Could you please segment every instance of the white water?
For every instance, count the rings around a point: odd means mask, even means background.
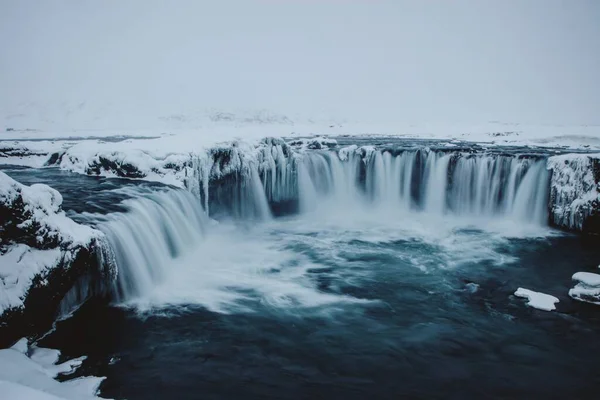
[[[299,186],[301,211],[313,210],[317,203],[333,199],[342,208],[361,200],[369,200],[371,207],[383,207],[389,210],[420,210],[434,215],[452,214],[460,216],[485,218],[500,217],[538,225],[546,225],[549,182],[546,161],[498,155],[464,155],[429,152],[406,151],[394,156],[389,152],[374,151],[368,158],[363,159],[355,155],[342,162],[334,153],[308,153],[299,168]],[[361,166],[365,169],[365,185],[358,180]],[[457,158],[453,167],[452,156]]]
[[[137,260],[138,249],[123,257],[118,257],[119,268],[123,275],[119,276],[120,302],[143,312],[163,312],[164,308],[198,306],[220,313],[250,312],[266,308],[288,313],[303,313],[329,312],[348,305],[372,304],[368,298],[348,294],[346,288],[363,285],[378,279],[379,257],[396,259],[400,274],[416,275],[422,279],[441,270],[476,264],[503,265],[516,261],[502,250],[510,243],[506,237],[548,234],[543,231],[518,231],[513,227],[475,227],[463,219],[454,217],[442,218],[423,213],[397,212],[366,208],[344,209],[325,201],[310,213],[251,225],[230,222],[208,224],[205,236],[195,235],[197,241],[175,256],[153,239],[146,245],[156,245],[154,262],[149,263],[147,259]],[[109,236],[115,234],[115,239],[138,244],[135,231],[122,226],[140,226],[132,223],[105,230]],[[325,291],[320,285],[323,277],[330,283]],[[146,218],[143,214],[131,214],[131,218]],[[131,282],[136,282],[135,291],[130,287]],[[145,234],[140,240],[149,240]],[[165,235],[160,240],[170,240]]]
[[[374,151],[365,156],[351,150],[341,158],[334,152],[310,152],[295,160],[281,159],[260,176],[256,167],[230,192],[234,195],[232,213],[238,220],[219,224],[208,219],[197,197],[180,190],[157,193],[126,201],[129,212],[108,215],[99,226],[113,247],[119,272],[115,300],[144,309],[174,305],[198,304],[217,312],[248,311],[259,305],[273,307],[318,307],[325,304],[364,301],[337,290],[322,292],[310,271],[336,267],[330,277],[346,284],[373,274],[368,263],[355,268],[345,260],[357,241],[374,244],[401,241],[420,244],[426,251],[416,250],[389,254],[427,274],[433,268],[455,268],[467,263],[487,261],[494,264],[512,262],[511,257],[496,251],[494,247],[506,243],[506,237],[538,236],[549,234],[543,227],[546,215],[547,179],[545,161],[486,155],[464,156],[451,155],[429,151],[406,151],[396,155]],[[297,192],[300,212],[296,217],[272,220],[266,199],[283,199]]]
[[[186,191],[174,190],[166,192],[158,192],[146,197],[124,201],[129,212],[109,214],[98,228],[104,232],[114,252],[118,271],[116,297],[118,301],[142,295],[164,281],[166,270],[173,260],[186,253],[203,239],[208,220],[196,197]]]

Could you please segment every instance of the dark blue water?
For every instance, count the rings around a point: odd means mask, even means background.
[[[40,183],[49,185],[60,192],[63,198],[62,208],[74,219],[78,220],[77,214],[85,212],[105,214],[111,212],[126,211],[120,203],[124,200],[148,191],[169,189],[163,185],[158,183],[132,180],[128,179],[99,177],[76,174],[53,167],[38,169],[23,167],[0,165],[0,170],[19,182],[25,185]]]
[[[598,242],[570,236],[541,241],[517,240],[507,249],[520,262],[503,268],[480,264],[472,270],[450,271],[423,279],[403,275],[401,265],[390,265],[385,257],[369,259],[371,266],[383,271],[362,285],[346,285],[339,290],[363,298],[380,300],[376,304],[365,306],[345,306],[328,315],[304,311],[296,315],[264,307],[252,313],[220,314],[198,307],[173,308],[169,317],[148,315],[141,317],[131,310],[90,303],[71,319],[60,323],[56,332],[44,341],[43,345],[62,349],[66,355],[88,354],[89,359],[80,373],[108,376],[101,390],[105,397],[134,399],[163,398],[285,398],[290,399],[335,398],[583,398],[593,394],[600,386],[598,363],[600,355],[600,311],[597,307],[572,301],[566,296],[571,273],[594,265],[600,257]],[[522,300],[511,296],[517,286],[541,288],[560,297],[559,312],[550,313],[527,308]],[[321,290],[330,290],[325,282]]]
[[[61,349],[64,357],[89,356],[77,374],[107,376],[101,387],[102,397],[134,399],[243,399],[486,398],[595,398],[600,388],[600,307],[572,301],[567,294],[574,271],[595,271],[600,259],[600,239],[547,232],[539,237],[528,235],[499,235],[480,228],[425,221],[425,230],[408,217],[390,216],[387,221],[374,218],[368,225],[355,214],[339,225],[293,218],[277,220],[265,229],[244,227],[227,243],[228,234],[207,239],[183,269],[172,268],[200,292],[212,288],[216,296],[237,294],[236,306],[216,307],[201,293],[191,301],[156,304],[148,311],[90,301],[71,318],[61,322],[39,345]],[[111,186],[126,182],[102,180],[93,184],[84,177],[80,183],[48,182],[64,193],[77,193],[76,184],[88,194],[65,196],[65,208],[75,211],[114,206],[123,193]],[[558,296],[557,312],[544,312],[527,307],[524,300],[511,295],[519,286]],[[316,297],[330,295],[339,301],[314,304],[286,291],[300,287]],[[179,280],[166,288],[174,297],[182,287]],[[292,279],[286,272],[310,265]],[[220,284],[227,277],[238,284]]]

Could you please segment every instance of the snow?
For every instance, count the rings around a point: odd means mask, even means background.
[[[524,298],[528,300],[527,305],[534,308],[546,311],[551,311],[556,309],[555,304],[559,302],[559,299],[553,296],[546,294],[522,288],[518,288],[514,295],[518,297]]]
[[[296,139],[289,142],[289,145],[293,146],[299,150],[312,149],[321,149],[331,147],[335,147],[337,144],[337,140],[331,138],[319,137],[315,137],[313,138],[308,138]]]
[[[39,243],[46,235],[55,236],[60,242],[67,242],[73,245],[86,245],[94,238],[102,237],[102,233],[84,225],[79,224],[67,217],[61,207],[63,199],[59,192],[45,184],[34,184],[30,186],[22,185],[0,170],[0,204],[12,209],[12,204],[21,199],[24,205],[24,215],[28,218],[21,224],[20,228],[26,228],[36,225],[40,226],[37,233]]]
[[[60,265],[68,266],[75,250],[84,247],[88,248],[96,240],[101,240],[105,237],[100,231],[79,224],[67,217],[61,206],[63,199],[59,192],[45,184],[36,184],[29,186],[22,185],[0,171],[0,209],[17,210],[15,220],[7,223],[16,223],[15,228],[27,235],[34,235],[29,242],[28,237],[17,239],[27,243],[13,243],[14,238],[0,237],[0,316],[5,310],[22,307],[35,278],[41,276],[41,285],[48,283],[42,279],[53,269]]]
[[[185,171],[175,171],[164,166],[171,165],[180,165],[190,159],[190,153],[184,150],[180,153],[168,150],[172,143],[161,139],[157,139],[138,141],[130,139],[122,142],[116,142],[86,141],[78,143],[66,150],[60,163],[61,169],[83,174],[89,173],[94,166],[101,165],[102,159],[109,161],[119,166],[131,166],[135,168],[134,174],[144,176],[135,176],[151,181],[157,181],[167,184],[182,187]],[[113,170],[102,167],[97,174],[102,176],[111,177],[117,176]]]
[[[28,348],[26,339],[21,339],[13,347],[0,350],[0,391],[3,399],[64,399],[77,400],[100,399],[96,396],[100,383],[106,378],[98,377],[83,377],[58,383],[54,378],[60,374],[73,373],[81,364],[85,357],[67,361],[61,364],[56,364],[61,352],[57,350],[34,347]]]
[[[346,161],[348,160],[350,155],[356,153],[358,149],[358,145],[351,145],[346,147],[342,148],[338,151],[338,156],[341,161]]]
[[[588,286],[593,287],[599,287],[600,289],[600,274],[591,273],[587,272],[578,272],[573,275],[572,279],[577,282],[582,283]]]
[[[31,350],[30,358],[37,363],[44,366],[49,366],[53,365],[57,363],[60,355],[60,351],[55,349],[51,349],[35,347],[32,347],[32,352]]]
[[[22,307],[26,296],[36,276],[46,273],[58,265],[62,256],[62,251],[58,248],[47,250],[37,250],[23,244],[18,244],[11,247],[6,253],[0,255],[0,314],[5,310],[16,307]]]
[[[600,274],[585,272],[578,272],[573,275],[572,279],[576,282],[576,286],[569,291],[569,295],[576,300],[600,305]]]
[[[554,223],[560,226],[581,230],[586,219],[595,211],[594,202],[600,201],[600,192],[595,180],[592,163],[593,158],[600,162],[600,153],[596,154],[568,154],[550,157],[548,161],[548,169],[552,170],[551,189],[551,212]]]
[[[310,122],[306,120],[295,121],[290,118],[245,117],[225,112],[212,113],[209,118],[187,128],[144,129],[66,130],[61,131],[15,130],[0,133],[0,164],[13,164],[38,167],[46,164],[54,153],[62,156],[59,160],[53,159],[63,169],[78,173],[112,177],[116,176],[156,181],[182,188],[190,172],[186,167],[197,157],[205,160],[212,150],[235,146],[253,152],[265,137],[285,138],[287,142],[298,150],[327,148],[337,145],[336,137],[402,138],[440,139],[450,141],[447,146],[467,142],[482,143],[499,146],[539,146],[556,147],[563,151],[567,149],[585,150],[600,149],[600,126],[552,126],[491,123],[476,125],[428,124],[412,125],[404,124],[334,123],[322,121]],[[348,156],[350,148],[340,151],[341,160]]]

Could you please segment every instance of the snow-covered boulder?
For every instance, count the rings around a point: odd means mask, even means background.
[[[321,137],[317,137],[313,138],[297,139],[289,142],[289,145],[294,147],[298,149],[306,149],[317,150],[324,149],[333,148],[337,146],[337,140],[331,138]]]
[[[573,230],[588,232],[600,233],[600,154],[567,154],[548,158],[548,169],[552,171],[550,198],[550,221],[556,226]]]
[[[0,350],[0,393],[3,399],[38,399],[43,400],[77,399],[88,400],[97,399],[98,388],[105,377],[82,377],[62,382],[53,379],[60,375],[69,375],[76,371],[86,358],[82,357],[57,364],[60,354],[58,350],[29,346],[26,339],[21,339],[12,347]]]
[[[559,302],[559,299],[553,296],[546,294],[522,288],[518,288],[514,295],[518,297],[524,298],[528,300],[527,305],[534,308],[545,311],[551,311],[556,309],[555,304]]]
[[[569,291],[569,295],[576,300],[600,305],[600,274],[596,274],[587,272],[578,272],[573,275],[572,279],[576,282],[576,286]]]
[[[37,333],[38,329],[52,322],[59,304],[63,297],[82,275],[96,273],[112,277],[116,272],[111,261],[111,251],[107,246],[102,232],[77,223],[66,216],[61,208],[62,198],[59,192],[46,185],[36,184],[29,186],[22,185],[0,171],[0,345],[5,344],[15,337]]]
[[[186,152],[166,154],[155,154],[151,152],[138,149],[119,149],[119,143],[93,142],[81,142],[60,153],[56,153],[51,156],[48,163],[58,165],[63,169],[68,171],[90,175],[142,179],[152,181],[158,181],[163,183],[182,187],[185,176],[185,168],[190,162],[190,154]]]

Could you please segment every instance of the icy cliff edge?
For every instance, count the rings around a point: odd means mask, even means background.
[[[550,222],[559,227],[579,231],[600,233],[600,154],[566,154],[548,158],[548,169],[552,171],[549,208],[550,214]]]
[[[62,298],[80,276],[92,270],[98,271],[98,257],[105,257],[109,249],[105,246],[104,236],[100,231],[79,224],[67,217],[61,207],[62,197],[59,192],[44,184],[23,185],[0,171],[0,344],[9,341],[15,335],[28,334],[37,331],[32,327],[51,322],[54,318],[56,309]],[[112,274],[116,272],[108,270],[103,273]],[[104,267],[112,265],[103,262]]]

